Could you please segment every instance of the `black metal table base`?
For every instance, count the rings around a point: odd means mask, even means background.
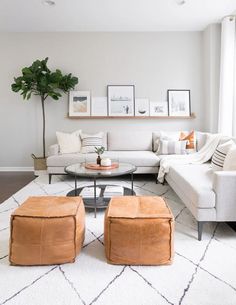
[[[93,188],[94,186],[94,197],[92,198],[85,198],[83,199],[85,206],[85,207],[94,209],[94,215],[96,219],[97,209],[98,208],[106,208],[110,200],[110,198],[104,198],[104,192],[106,185],[99,185],[99,186],[101,189],[101,193],[99,197],[96,196],[96,192],[97,182],[98,177],[96,175],[94,178]],[[80,188],[77,188],[77,175],[74,176],[75,180],[75,186],[74,190],[69,192],[67,195],[68,196],[79,196],[80,193],[84,187]],[[131,189],[127,188],[124,187],[124,195],[126,196],[131,195],[135,195],[135,193],[133,189],[133,172],[130,173],[131,183]]]

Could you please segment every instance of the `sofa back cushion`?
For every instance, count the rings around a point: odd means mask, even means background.
[[[174,141],[178,141],[182,132],[186,133],[186,134],[190,133],[187,131],[157,131],[153,132],[153,151],[157,151],[159,142],[158,140],[161,138],[166,138],[170,139]],[[208,133],[195,131],[196,143],[196,150],[198,151],[205,145]]]
[[[76,153],[80,152],[81,147],[81,143],[80,134],[81,130],[77,130],[77,131],[70,133],[66,133],[57,131],[56,134],[57,139],[59,147],[59,151],[61,154],[68,153]]]
[[[196,131],[196,137],[197,151],[198,151],[205,145],[207,140],[207,135],[210,133]]]
[[[185,154],[187,153],[186,147],[187,143],[187,140],[176,141],[172,140],[164,140],[160,139],[159,144],[158,151],[157,149],[157,154],[162,155]]]
[[[218,146],[215,151],[212,157],[211,165],[213,170],[216,171],[218,171],[223,170],[224,162],[228,153],[232,147],[233,147],[234,143],[232,139],[229,139],[229,140],[225,142],[222,144],[218,145]]]
[[[159,142],[161,138],[164,139],[168,140],[177,141],[179,140],[181,131],[156,131],[154,132],[153,133],[153,151],[156,152],[158,150],[159,146]]]
[[[95,147],[99,147],[103,146],[107,151],[107,133],[101,132],[96,133],[92,134],[89,134],[82,132],[81,131],[80,135],[82,143],[81,152],[82,153],[94,153],[95,151]]]
[[[111,151],[152,151],[152,132],[150,131],[111,131],[113,132],[108,132],[108,150]]]
[[[233,144],[228,152],[224,161],[223,168],[224,171],[236,171],[236,145],[234,144]]]

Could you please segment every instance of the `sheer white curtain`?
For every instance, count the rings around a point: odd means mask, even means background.
[[[225,17],[222,22],[221,43],[221,57],[220,80],[219,110],[218,125],[218,131],[226,135],[232,136],[236,136],[236,19],[234,15],[229,17]]]

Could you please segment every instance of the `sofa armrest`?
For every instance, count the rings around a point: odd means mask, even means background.
[[[48,156],[58,155],[59,153],[59,145],[58,144],[54,144],[49,147]]]
[[[213,174],[213,190],[215,191],[216,195],[216,220],[223,221],[236,221],[236,171],[218,171]]]

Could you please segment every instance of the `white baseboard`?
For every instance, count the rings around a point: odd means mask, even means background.
[[[20,172],[24,172],[22,171],[29,172],[34,171],[34,168],[32,167],[0,167],[0,172],[4,172],[9,171],[9,172],[13,171]]]

